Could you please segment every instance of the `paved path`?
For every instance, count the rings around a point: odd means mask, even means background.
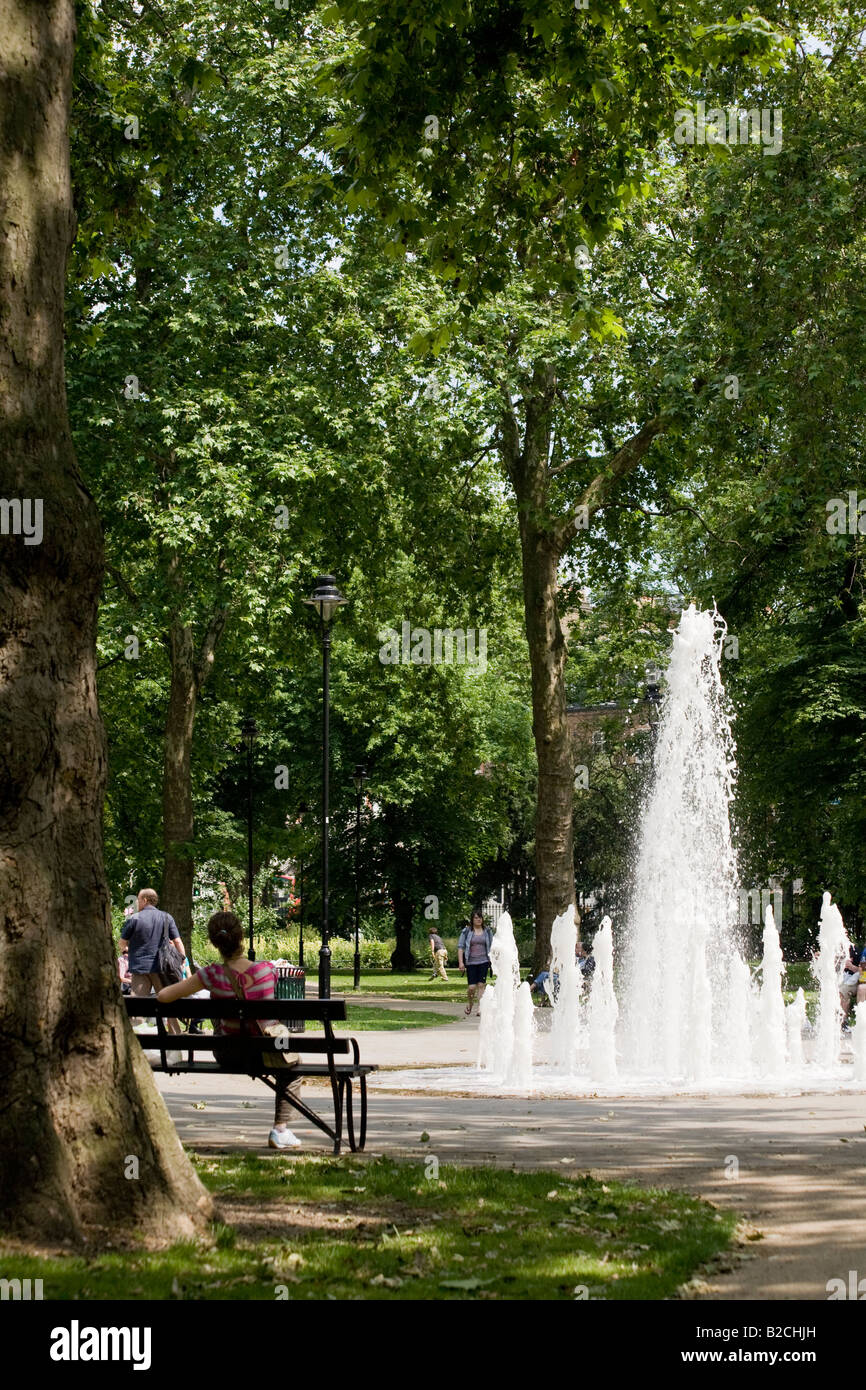
[[[703,1299],[826,1299],[827,1280],[866,1270],[866,1096],[854,1093],[759,1097],[698,1097],[536,1100],[395,1093],[375,1088],[371,1097],[368,1152],[458,1161],[592,1173],[689,1190],[738,1211],[764,1234],[748,1251],[755,1254],[697,1291]],[[245,1077],[215,1076],[156,1076],[183,1142],[218,1151],[264,1147],[273,1110],[265,1088]],[[359,1034],[363,1057],[389,1069],[475,1061],[477,1019],[459,1021],[429,1029]],[[327,1152],[322,1135],[302,1120],[295,1126],[308,1151]]]

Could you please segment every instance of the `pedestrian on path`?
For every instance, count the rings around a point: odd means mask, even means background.
[[[433,966],[430,979],[441,978],[447,981],[448,977],[445,967],[447,963],[447,950],[443,940],[437,932],[430,930],[430,944]]]
[[[470,1017],[475,999],[478,1013],[490,968],[490,949],[492,942],[492,931],[485,925],[481,911],[476,909],[472,914],[469,925],[462,930],[458,943],[458,965],[461,972],[467,975],[468,999],[465,1015]]]
[[[185,948],[175,921],[171,915],[158,909],[158,896],[155,890],[147,888],[140,890],[137,899],[138,911],[126,919],[120,934],[122,940],[129,942],[128,964],[131,994],[137,997],[146,997],[169,983],[169,979],[162,976],[158,971],[160,949],[166,932],[171,947],[178,953],[178,964],[181,964],[186,954]],[[167,1023],[168,1032],[181,1032],[179,1021],[171,1018]]]

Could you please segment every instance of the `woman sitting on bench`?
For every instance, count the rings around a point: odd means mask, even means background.
[[[273,965],[267,961],[250,962],[243,953],[243,927],[235,913],[223,911],[213,914],[207,925],[209,939],[223,957],[222,963],[202,966],[187,979],[159,990],[156,997],[159,1002],[168,1003],[206,989],[216,999],[244,998],[249,1001],[275,998],[276,975]],[[286,1124],[292,1108],[286,1097],[287,1087],[281,1086],[276,1095],[274,1124],[268,1139],[270,1148],[283,1149],[300,1147],[302,1142]],[[235,1020],[216,1020],[215,1035],[225,1038],[241,1034],[241,1023]],[[221,1059],[230,1055],[231,1044],[227,1042],[222,1045],[215,1043],[215,1053]]]

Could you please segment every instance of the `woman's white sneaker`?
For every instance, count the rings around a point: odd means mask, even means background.
[[[269,1147],[277,1149],[297,1148],[302,1146],[302,1140],[295,1135],[290,1129],[279,1130],[275,1128],[272,1128],[269,1135]]]

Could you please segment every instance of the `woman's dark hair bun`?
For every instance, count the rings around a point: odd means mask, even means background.
[[[208,922],[207,928],[210,941],[220,952],[223,956],[230,959],[239,953],[243,939],[243,927],[238,917],[232,912],[222,911],[212,915]]]

